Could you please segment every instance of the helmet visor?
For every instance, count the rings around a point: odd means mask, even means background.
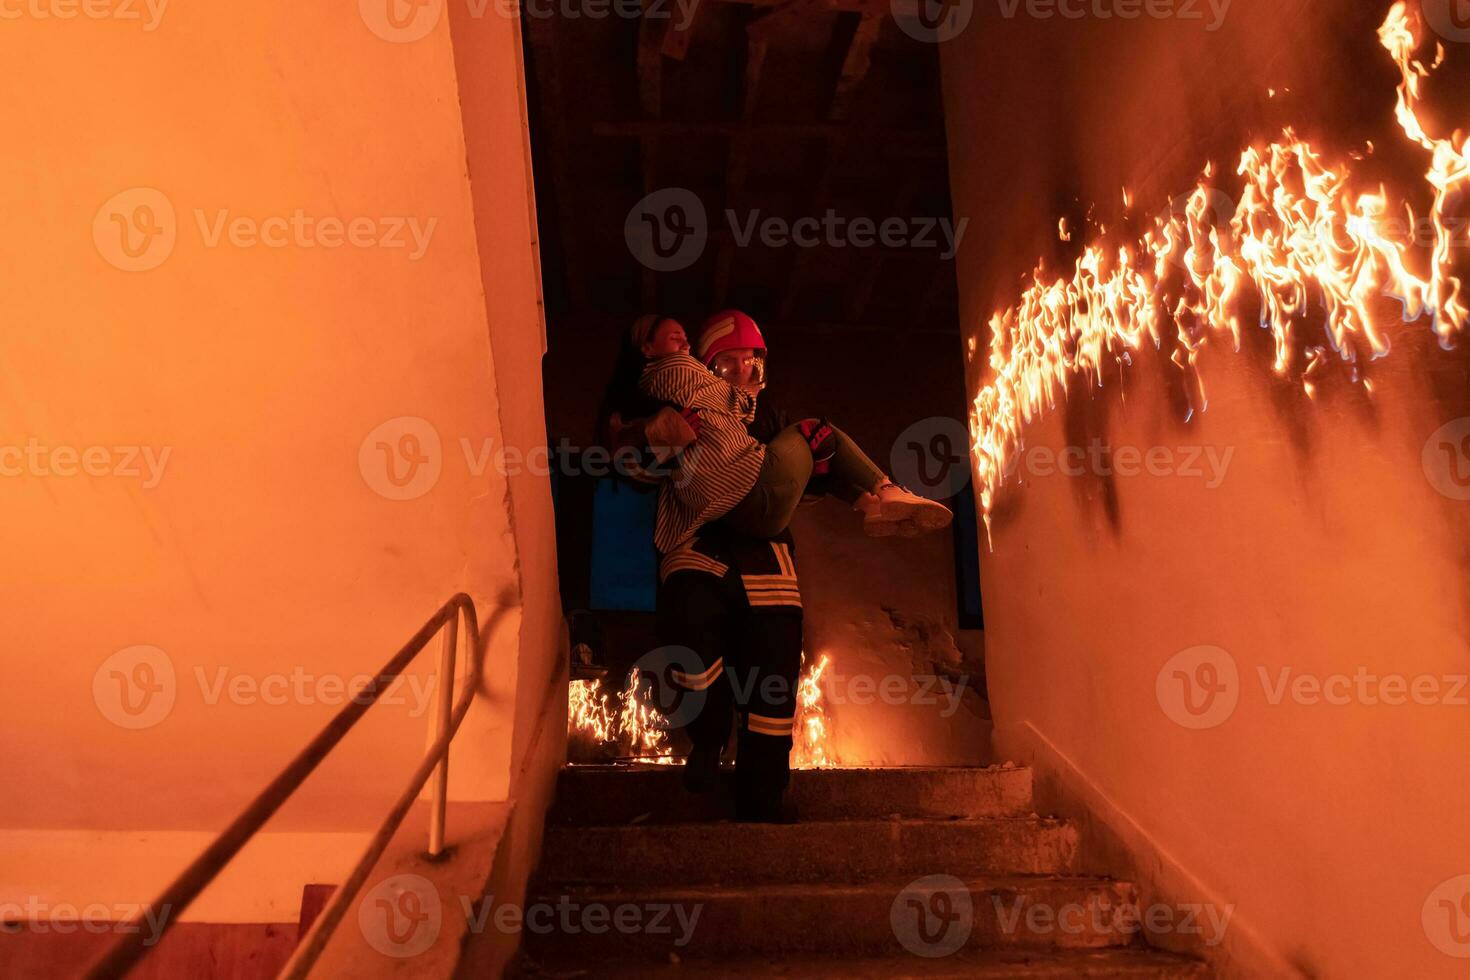
[[[713,372],[732,386],[758,388],[765,387],[767,376],[765,351],[756,351],[749,354],[733,351],[727,351],[716,354],[710,366]]]

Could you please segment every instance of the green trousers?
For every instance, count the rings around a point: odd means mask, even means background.
[[[722,519],[740,533],[754,537],[769,538],[781,533],[788,525],[812,481],[815,462],[811,446],[799,426],[794,424],[782,430],[767,446],[763,466],[753,489]],[[885,480],[884,474],[844,432],[830,426],[832,454],[828,462],[827,491],[848,503],[855,502],[861,494],[872,491]]]

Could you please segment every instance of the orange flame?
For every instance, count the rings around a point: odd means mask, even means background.
[[[631,745],[633,755],[641,760],[672,764],[672,749],[668,743],[667,722],[656,706],[650,702],[650,686],[642,683],[639,669],[635,667],[630,673],[625,689],[619,694],[620,716],[618,731]]]
[[[569,687],[569,734],[585,733],[598,742],[609,742],[615,737],[615,721],[610,710],[606,695],[602,693],[600,680],[572,680]]]
[[[643,683],[636,667],[631,673],[623,690],[617,696],[617,706],[615,711],[599,680],[573,680],[569,686],[568,735],[584,737],[600,745],[622,747],[626,753],[642,761],[670,764],[674,762],[665,720],[651,700],[649,686]]]
[[[573,680],[569,687],[568,735],[584,737],[605,746],[619,746],[638,761],[671,764],[678,762],[669,743],[667,722],[651,698],[649,685],[643,684],[638,669],[634,668],[622,692],[618,693],[616,712],[598,680]],[[821,677],[831,660],[825,654],[815,666],[810,666],[799,680],[794,735],[793,768],[825,768],[834,766],[828,721],[825,712]]]
[[[1195,367],[1198,351],[1211,335],[1226,334],[1238,352],[1243,328],[1238,311],[1249,293],[1260,301],[1260,322],[1275,338],[1275,373],[1297,379],[1310,397],[1315,391],[1313,377],[1328,361],[1329,348],[1297,338],[1292,327],[1316,305],[1324,311],[1326,340],[1340,359],[1354,363],[1361,352],[1380,358],[1390,350],[1377,300],[1385,295],[1400,301],[1404,323],[1429,317],[1441,344],[1447,347],[1468,321],[1460,280],[1452,274],[1450,204],[1470,183],[1470,143],[1458,131],[1450,140],[1429,137],[1420,121],[1421,84],[1445,58],[1441,45],[1433,67],[1414,59],[1418,35],[1402,0],[1393,5],[1378,36],[1401,70],[1396,118],[1407,137],[1432,153],[1426,181],[1435,194],[1430,219],[1435,238],[1427,277],[1410,271],[1406,246],[1384,236],[1381,221],[1389,209],[1386,190],[1353,192],[1346,166],[1329,168],[1315,150],[1288,128],[1279,142],[1245,149],[1235,172],[1244,179],[1240,202],[1227,218],[1209,165],[1182,210],[1157,217],[1140,242],[1111,251],[1098,240],[1086,246],[1070,277],[1045,280],[1038,266],[1017,305],[990,318],[992,379],[975,396],[970,422],[980,504],[988,531],[995,498],[1021,446],[1023,426],[1055,404],[1076,377],[1089,377],[1102,384],[1108,363],[1127,364],[1146,341],[1159,348],[1171,320],[1179,346],[1172,358],[1186,376],[1192,411],[1208,407]]]
[[[824,696],[821,679],[830,662],[830,657],[824,654],[818,662],[804,673],[798,685],[796,714],[794,724],[794,753],[792,757],[792,767],[798,769],[829,768],[837,765],[831,753],[829,726],[823,702]]]

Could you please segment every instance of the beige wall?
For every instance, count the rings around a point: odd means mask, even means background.
[[[1177,369],[1148,350],[1099,391],[1079,383],[1066,405],[1025,429],[1028,449],[1059,451],[1068,445],[1211,450],[1230,463],[1215,488],[1192,476],[1032,476],[1005,486],[995,513],[994,550],[982,555],[989,679],[999,753],[1032,761],[1057,797],[1090,810],[1097,835],[1127,851],[1148,902],[1234,905],[1219,960],[1224,976],[1287,974],[1332,977],[1463,975],[1466,944],[1454,944],[1444,898],[1458,902],[1470,862],[1461,816],[1470,801],[1462,773],[1470,715],[1452,704],[1310,703],[1289,693],[1272,703],[1280,675],[1439,677],[1446,696],[1470,668],[1470,593],[1466,586],[1467,504],[1436,491],[1420,456],[1437,427],[1470,414],[1466,355],[1438,350],[1423,323],[1393,328],[1394,354],[1371,367],[1373,397],[1340,379],[1322,384],[1315,403],[1270,373],[1269,337],[1251,330],[1239,355],[1215,344],[1200,357],[1209,410],[1185,423]],[[1118,21],[1004,18],[982,3],[970,28],[942,49],[956,212],[987,233],[968,236],[960,255],[964,329],[980,346],[968,376],[972,394],[985,379],[986,320],[1017,298],[1017,281],[1042,254],[1053,266],[1075,254],[1056,240],[1057,217],[1098,202],[1097,219],[1116,223],[1124,184],[1147,212],[1188,190],[1205,159],[1234,164],[1243,145],[1292,120],[1337,157],[1373,138],[1381,150],[1367,171],[1425,208],[1423,155],[1401,149],[1391,120],[1396,73],[1373,37],[1387,4],[1286,5],[1262,0],[1235,0],[1220,31],[1177,20]],[[1212,727],[1186,729],[1168,663],[1177,653],[1205,645],[1221,648],[1238,670],[1236,709]],[[1461,124],[1470,111],[1460,88],[1440,87],[1437,111]],[[1162,945],[1200,948],[1178,932],[1153,937]],[[1470,48],[1450,44],[1449,57],[1464,67]],[[1292,93],[1273,102],[1267,86]]]
[[[111,471],[94,452],[91,474],[67,475],[67,453],[11,468],[0,482],[7,682],[0,697],[7,749],[0,767],[0,827],[8,831],[194,831],[220,828],[338,708],[342,681],[378,668],[453,591],[470,592],[485,619],[501,595],[536,618],[533,630],[516,611],[493,639],[490,686],[455,744],[455,795],[465,799],[506,798],[517,673],[531,664],[539,692],[558,663],[546,481],[522,478],[513,513],[510,483],[482,448],[525,439],[539,406],[539,321],[519,91],[504,86],[463,119],[447,17],[418,41],[373,21],[375,5],[168,5],[158,23],[21,16],[0,34],[6,77],[6,142],[0,152],[0,266],[7,270],[0,302],[0,447],[139,447],[165,463],[156,479]],[[374,826],[425,746],[429,655],[397,705],[379,705],[271,827],[341,831]],[[229,219],[362,218],[346,245],[340,228],[264,223],[270,245],[212,231],[223,210]],[[517,77],[515,22],[491,16],[475,24],[489,72]],[[164,233],[136,260],[123,252],[114,214],[131,221],[145,202]],[[158,694],[141,716],[127,715],[114,671],[139,682],[138,659],[151,657]],[[474,187],[467,169],[466,129],[511,148]],[[412,451],[414,436],[426,461],[403,489],[389,481],[380,444]],[[45,892],[48,881],[0,875],[9,888]]]

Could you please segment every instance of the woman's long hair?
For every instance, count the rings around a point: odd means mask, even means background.
[[[612,373],[599,406],[596,431],[598,440],[605,446],[613,447],[610,428],[613,415],[618,414],[625,421],[653,414],[662,404],[649,398],[639,390],[638,383],[647,360],[641,349],[640,335],[647,336],[657,324],[668,318],[660,315],[639,318],[634,329],[624,331]],[[651,322],[645,331],[636,330],[636,326],[651,318]]]

